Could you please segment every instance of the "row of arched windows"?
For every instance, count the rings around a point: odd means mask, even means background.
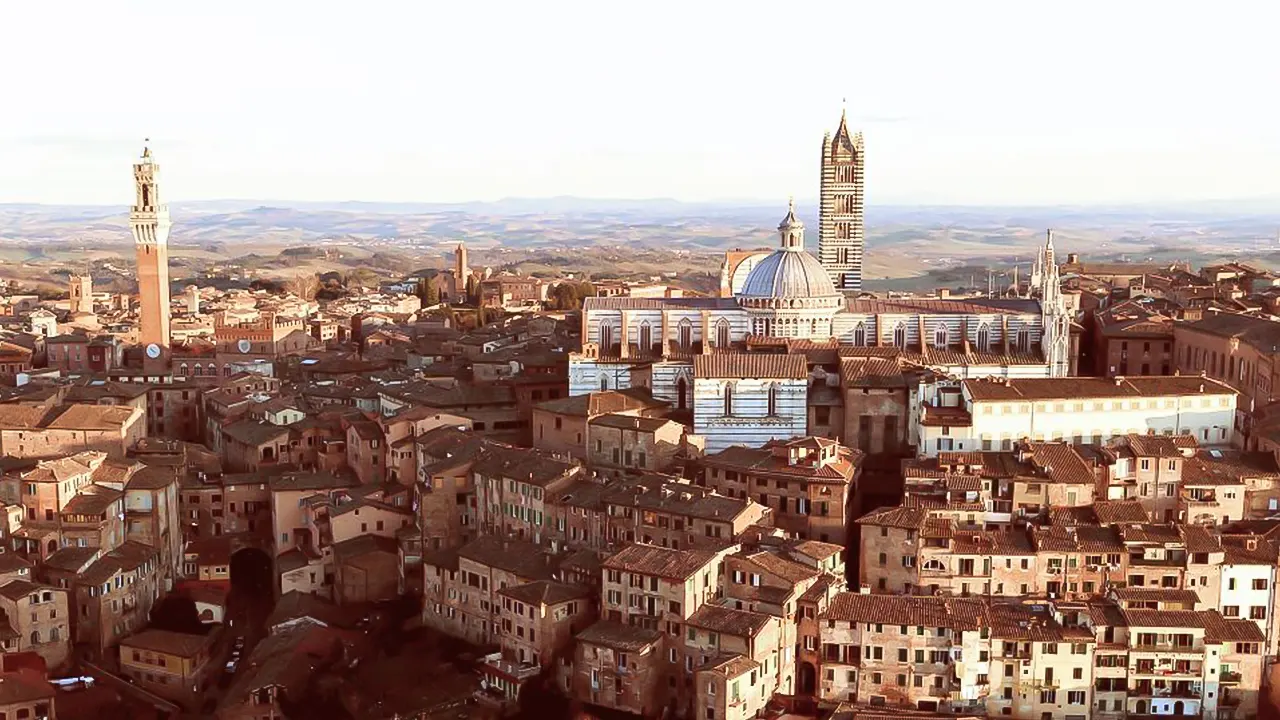
[[[602,350],[607,353],[617,347],[621,339],[617,326],[607,321],[601,323],[599,330],[599,344]],[[683,351],[691,351],[694,345],[692,321],[685,317],[676,324],[677,346]],[[719,348],[728,348],[731,343],[731,325],[727,319],[721,318],[716,321],[714,328],[716,341],[715,346]],[[637,344],[642,353],[653,349],[653,326],[646,320],[640,323],[637,329]]]
[[[770,384],[767,388],[767,416],[776,416],[778,413],[778,406],[779,388],[777,384]],[[724,403],[723,414],[727,417],[734,415],[734,405],[735,383],[730,382],[725,384],[724,394],[723,399]]]
[[[188,364],[184,362],[179,365],[179,375],[183,377],[217,377],[218,373],[217,368],[215,363],[211,362],[204,366],[197,362],[189,368]],[[230,366],[225,367],[225,375],[230,376]]]
[[[975,334],[974,351],[989,351],[992,347],[992,335],[989,323],[980,323]],[[947,326],[939,326],[934,329],[932,347],[943,349],[951,347],[951,335]],[[899,321],[893,328],[892,338],[893,346],[906,349],[908,340],[907,325],[906,321]],[[1031,349],[1031,337],[1029,328],[1023,327],[1016,330],[1013,345],[1015,349],[1025,352]],[[868,329],[865,322],[857,322],[853,332],[853,346],[868,346]]]

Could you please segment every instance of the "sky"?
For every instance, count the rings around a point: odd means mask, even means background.
[[[1067,3],[919,0],[764,3],[705,0],[626,2],[327,2],[329,1],[5,3],[0,14],[0,203],[128,204],[132,198],[130,165],[149,136],[169,201],[236,198],[264,200],[442,202],[557,196],[778,201],[817,198],[821,135],[836,128],[842,107],[867,139],[867,202],[1024,205],[1126,203],[1280,196],[1280,48],[1275,41],[1280,2],[1082,1]]]

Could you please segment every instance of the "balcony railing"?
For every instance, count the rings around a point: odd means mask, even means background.
[[[1163,652],[1186,653],[1193,653],[1198,654],[1203,652],[1203,647],[1196,644],[1181,644],[1165,642],[1146,643],[1139,641],[1134,643],[1131,647],[1132,651],[1143,652]]]
[[[1233,671],[1222,671],[1219,678],[1221,684],[1237,684],[1241,682],[1242,678],[1241,673]]]

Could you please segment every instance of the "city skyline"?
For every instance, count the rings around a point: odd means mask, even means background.
[[[652,6],[642,14],[563,2],[545,11],[512,7],[495,19],[472,8],[429,8],[383,3],[349,16],[326,4],[256,7],[252,24],[236,16],[140,2],[127,11],[84,5],[52,54],[41,31],[19,34],[0,51],[0,62],[30,69],[11,78],[22,109],[0,119],[0,202],[127,205],[130,191],[117,172],[149,136],[167,168],[173,201],[238,198],[314,201],[458,202],[517,197],[673,198],[687,201],[815,199],[818,194],[817,158],[822,133],[834,126],[846,97],[851,127],[866,133],[868,205],[908,203],[1025,205],[1126,203],[1275,196],[1280,134],[1268,122],[1278,103],[1262,90],[1269,27],[1278,11],[1193,13],[1184,5],[1080,5],[1068,16],[992,1],[977,11],[940,7],[925,16],[883,3],[848,15],[838,6],[817,3],[779,14],[745,7],[723,17],[707,8]],[[16,25],[40,29],[59,20],[45,7],[20,7],[6,12]],[[818,29],[833,22],[849,15],[845,42],[823,42]],[[1105,6],[1108,23],[1100,28],[1093,20]]]

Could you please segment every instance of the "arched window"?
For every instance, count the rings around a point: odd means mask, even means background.
[[[777,415],[777,404],[779,388],[777,384],[772,384],[768,387],[767,396],[768,400],[767,405],[767,412],[768,416],[772,417]]]
[[[946,326],[937,326],[934,331],[934,343],[935,347],[944,349],[948,347],[949,342],[948,332]]]
[[[652,352],[653,348],[651,327],[648,321],[642,321],[639,327],[638,338],[639,349],[642,354],[647,354]]]
[[[683,410],[687,409],[689,405],[688,400],[688,382],[686,378],[682,376],[677,379],[676,385],[677,403],[677,410]]]
[[[893,342],[896,347],[902,348],[906,348],[907,344],[907,330],[905,322],[898,322],[893,331]]]
[[[981,323],[978,327],[976,334],[976,348],[980,351],[986,351],[990,350],[990,326],[986,323]]]
[[[186,362],[180,364],[179,371],[180,376],[187,377],[189,368]],[[199,368],[199,365],[196,365],[197,369]]]
[[[692,335],[692,322],[687,318],[682,318],[678,324],[678,343],[681,350],[686,352],[691,350],[693,344]]]
[[[860,320],[854,328],[853,337],[853,345],[861,347],[866,345],[866,324]]]
[[[59,630],[56,626],[50,630],[50,642],[57,642],[60,638]]]
[[[41,642],[41,638],[39,629],[32,631],[30,639],[32,645],[39,645]]]
[[[716,348],[728,348],[730,344],[730,327],[729,322],[722,317],[717,323],[716,331],[717,335]]]
[[[599,328],[600,346],[601,353],[606,355],[611,353],[614,345],[614,329],[612,325],[608,323],[602,323]]]
[[[726,383],[724,390],[724,416],[733,416],[733,398],[734,388],[733,383]]]
[[[939,560],[935,559],[931,559],[922,564],[923,569],[931,571],[944,571],[946,568],[944,564]]]
[[[609,376],[603,373],[600,377],[600,387],[601,391],[609,391]]]
[[[197,363],[194,367],[193,372],[194,376],[204,376],[204,370],[201,365]]]

